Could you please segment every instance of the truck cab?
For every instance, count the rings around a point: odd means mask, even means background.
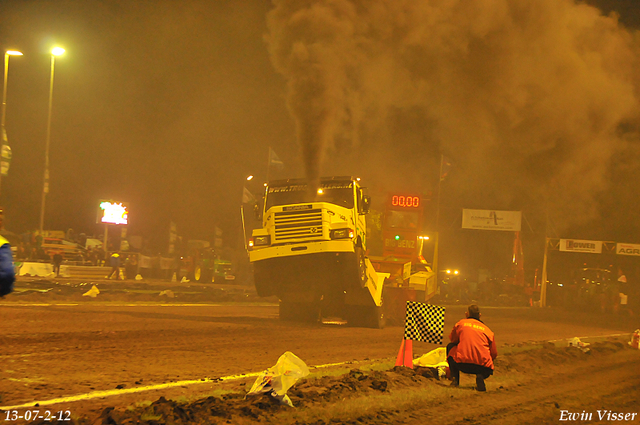
[[[366,195],[357,177],[328,177],[321,179],[317,187],[311,187],[305,179],[294,179],[272,181],[266,187],[263,203],[258,210],[261,226],[253,231],[249,246],[249,257],[254,269],[254,278],[257,291],[260,296],[277,296],[280,300],[280,316],[284,319],[307,318],[312,321],[323,315],[344,317],[349,315],[349,311],[380,307],[382,285],[376,285],[375,272],[366,257],[366,227],[365,216],[369,210],[370,198]]]

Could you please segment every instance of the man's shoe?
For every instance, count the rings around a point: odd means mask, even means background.
[[[459,387],[459,380],[457,378],[453,378],[451,383],[450,386],[453,387]]]
[[[485,392],[486,390],[486,386],[484,380],[484,378],[480,375],[476,375],[476,387],[477,391]]]

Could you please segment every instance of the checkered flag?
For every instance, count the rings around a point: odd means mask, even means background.
[[[417,302],[407,301],[405,325],[404,339],[414,340],[438,344],[442,343],[444,324],[445,307],[438,306]]]

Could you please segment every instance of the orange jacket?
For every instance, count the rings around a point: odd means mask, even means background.
[[[497,350],[494,333],[484,323],[475,319],[469,318],[458,321],[453,328],[449,337],[452,343],[458,344],[450,350],[449,355],[458,363],[468,363],[494,368],[493,361],[497,356]]]

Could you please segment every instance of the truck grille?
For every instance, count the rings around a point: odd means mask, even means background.
[[[304,238],[305,239],[320,239],[323,237],[322,218],[322,209],[312,209],[307,210],[284,212],[275,212],[275,242],[283,242],[288,240]]]

